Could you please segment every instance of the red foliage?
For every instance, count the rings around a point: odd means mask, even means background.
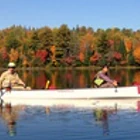
[[[127,63],[127,61],[124,60],[119,63],[122,65],[128,64]]]
[[[117,75],[113,78],[119,83],[120,83],[122,79],[122,75]]]
[[[6,49],[5,48],[1,50],[1,55],[3,60],[7,60],[9,57]]]
[[[44,63],[45,62],[48,55],[48,52],[45,50],[37,50],[36,55],[34,55],[38,58],[40,58],[40,60]]]
[[[45,87],[47,79],[45,73],[41,73],[41,74],[37,76],[35,80],[36,82],[36,87],[40,89],[46,88]]]
[[[108,40],[108,42],[109,46],[113,46],[114,44],[114,40]]]
[[[90,57],[90,61],[93,62],[97,62],[100,58],[101,56],[97,53],[94,54],[94,55]]]
[[[71,57],[67,57],[65,60],[66,63],[70,65],[72,64],[73,60]]]
[[[52,89],[56,89],[55,85],[51,85],[50,84],[49,89],[54,90]]]
[[[114,52],[113,57],[115,58],[113,59],[120,60],[121,60],[122,56],[119,52]]]
[[[66,80],[70,81],[72,79],[72,75],[71,71],[68,71],[68,73],[66,73],[65,78],[66,76]]]

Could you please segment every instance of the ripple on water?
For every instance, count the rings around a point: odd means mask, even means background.
[[[96,139],[101,140],[112,139],[127,140],[132,139],[139,140],[140,134],[140,124],[139,126],[140,118],[140,113],[134,110],[118,110],[117,112],[109,111],[106,110],[104,118],[100,119],[97,119],[95,115],[95,109],[88,108],[60,107],[53,106],[55,107],[48,108],[41,106],[31,107],[33,106],[27,106],[25,109],[19,112],[19,116],[16,124],[16,128],[17,134],[16,132],[15,140],[18,139],[43,139],[55,140],[53,139],[62,140],[75,140],[80,139],[87,140]],[[0,137],[6,139],[4,140],[8,140],[7,133],[7,127],[2,118],[0,120]]]

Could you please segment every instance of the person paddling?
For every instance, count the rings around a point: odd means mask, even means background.
[[[1,74],[0,79],[0,86],[1,90],[3,88],[9,88],[7,87],[14,89],[26,89],[26,85],[19,77],[18,73],[15,71],[16,65],[14,62],[10,62],[8,65],[8,70],[5,71]],[[28,89],[30,88],[29,86]]]
[[[110,87],[116,87],[118,85],[116,80],[112,80],[108,75],[108,66],[106,65],[105,64],[102,68],[102,70],[98,72],[95,76],[94,81],[93,79],[94,85],[95,87],[99,87],[103,88]]]

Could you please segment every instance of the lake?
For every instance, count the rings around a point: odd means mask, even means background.
[[[19,70],[18,72],[20,76],[27,85],[34,89],[44,89],[46,84],[47,79],[51,80],[52,85],[56,88],[60,89],[73,88],[79,88],[92,87],[92,81],[94,77],[97,72],[97,69],[90,68],[86,69],[78,69],[72,68],[74,69],[62,69],[48,70],[50,69],[44,70]],[[110,69],[109,74],[111,78],[116,80],[119,82],[119,86],[127,86],[132,85],[134,81],[140,83],[140,70],[138,69],[129,69],[123,68],[125,69]],[[2,72],[1,70],[0,72]]]
[[[90,100],[78,101],[74,100],[74,101],[57,102],[57,104],[53,102],[53,103],[48,105],[46,100],[46,105],[42,106],[38,105],[34,106],[28,105],[12,105],[9,103],[1,102],[0,111],[0,138],[6,140],[39,140],[43,139],[54,140],[92,140],[90,139],[99,140],[135,140],[139,140],[140,136],[140,100],[105,100],[101,101],[97,100]],[[50,79],[53,85],[57,88],[63,89],[64,88],[78,88],[91,87],[92,80],[97,71],[93,69],[87,69],[77,70],[73,69],[63,70],[57,69],[59,70],[49,70],[46,71],[42,70],[22,70],[18,71],[21,77],[25,83],[30,86],[34,89],[44,89],[47,79]],[[120,86],[127,86],[131,85],[135,81],[140,82],[140,71],[132,69],[110,69],[110,76],[118,81]]]
[[[62,104],[58,105],[46,106],[30,106],[20,105],[12,106],[7,103],[1,107],[0,116],[0,138],[6,140],[12,139],[17,140],[38,140],[42,139],[57,140],[82,140],[80,139],[89,140],[93,139],[104,140],[117,140],[115,139],[124,140],[139,140],[140,136],[140,124],[139,126],[140,118],[140,104],[139,105],[136,103],[140,103],[138,100],[132,100],[130,101],[124,101],[126,102],[119,101],[108,102],[108,105],[103,104],[101,103],[105,101],[100,101],[100,105],[94,101],[92,103],[93,107],[78,107],[71,104],[67,105]],[[114,102],[114,106],[112,103]]]

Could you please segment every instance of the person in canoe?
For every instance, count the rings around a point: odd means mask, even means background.
[[[110,87],[116,87],[118,85],[117,82],[117,81],[111,79],[108,75],[108,65],[104,65],[102,68],[103,69],[99,71],[95,76],[93,81],[94,85],[94,87],[97,87],[95,88],[99,87],[103,88]]]
[[[30,89],[30,87],[26,87],[26,85],[20,78],[18,74],[15,69],[16,68],[16,64],[14,62],[10,62],[8,65],[8,70],[5,71],[1,74],[0,79],[0,87],[1,89],[6,88],[6,89],[8,88],[12,89],[10,88],[15,89]]]

